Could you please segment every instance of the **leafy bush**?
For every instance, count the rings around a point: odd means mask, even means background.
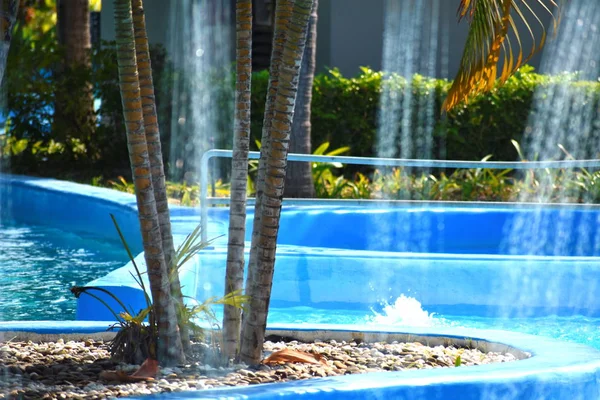
[[[93,297],[108,309],[116,321],[111,328],[120,328],[115,337],[111,340],[109,349],[112,358],[118,361],[134,364],[140,364],[148,358],[156,360],[157,356],[158,329],[151,294],[143,276],[147,272],[141,272],[117,222],[114,215],[110,214],[124,248],[128,255],[135,271],[132,277],[143,292],[147,307],[141,310],[135,310],[127,306],[113,293],[105,288],[94,286],[74,286],[70,290],[77,299],[83,294]],[[198,323],[203,321],[208,323],[211,328],[219,328],[217,319],[212,307],[216,305],[227,305],[239,308],[243,310],[250,299],[239,290],[228,293],[223,298],[213,297],[206,299],[201,303],[195,299],[188,298],[185,303],[176,303],[177,314],[182,316],[182,320],[188,327],[193,337],[197,339],[204,339],[204,330]],[[174,271],[179,272],[183,266],[205,248],[211,244],[212,240],[206,241],[201,241],[200,224],[184,239],[173,255]],[[113,299],[120,309],[114,309],[104,300]],[[102,292],[102,297],[97,295]]]
[[[441,105],[450,86],[448,81],[415,75],[410,82],[413,108],[415,112],[433,93],[434,143],[432,158],[438,159],[479,160],[490,154],[494,154],[494,160],[518,160],[518,155],[510,140],[523,141],[523,134],[528,127],[528,118],[532,109],[535,91],[541,90],[540,97],[554,86],[561,85],[561,90],[572,99],[570,107],[578,107],[573,102],[593,101],[590,109],[595,110],[590,120],[600,120],[600,84],[596,82],[576,82],[573,75],[547,76],[535,73],[531,67],[525,66],[503,85],[460,106],[445,115],[441,115]],[[350,145],[352,156],[376,156],[377,130],[383,74],[363,67],[361,75],[346,79],[337,69],[315,77],[312,108],[312,143],[329,142],[333,148]],[[254,75],[253,85],[252,136],[259,140],[268,78],[268,73],[262,72]],[[397,76],[391,78],[389,82],[400,97],[404,96],[407,80]],[[418,130],[414,129],[411,135],[414,143],[420,139]],[[600,126],[596,126],[589,136],[599,136]],[[578,154],[579,158],[595,157],[593,150],[590,154]],[[558,138],[557,144],[564,140],[569,130],[563,129],[564,135]],[[582,91],[589,93],[587,97],[571,95]],[[350,171],[350,175],[358,169],[346,167],[345,171]],[[362,173],[370,169],[358,168]],[[398,140],[397,155],[401,144]],[[526,155],[531,159],[535,155]],[[417,121],[412,121],[415,127]]]
[[[536,111],[532,107],[535,92],[539,89],[542,99],[546,90],[559,85],[565,96],[570,96],[570,107],[579,107],[578,102],[588,101],[592,120],[600,120],[600,84],[596,82],[575,82],[572,75],[546,76],[534,73],[530,67],[524,67],[504,85],[476,98],[467,105],[461,105],[445,115],[441,115],[441,105],[449,87],[449,81],[415,76],[410,81],[397,75],[385,80],[382,73],[363,68],[361,75],[348,79],[336,70],[315,77],[312,110],[312,144],[329,143],[333,149],[351,145],[350,154],[356,156],[376,156],[377,132],[382,82],[386,82],[398,96],[403,97],[409,84],[415,117],[425,101],[433,101],[433,159],[479,160],[492,153],[495,160],[515,160],[519,158],[510,140],[525,141],[523,134],[528,128],[528,116]],[[72,78],[92,81],[96,100],[101,100],[97,115],[98,125],[93,136],[67,137],[52,131],[54,103],[58,92],[69,90],[52,71],[62,61],[53,37],[42,37],[33,42],[16,34],[11,48],[4,85],[7,113],[6,134],[0,134],[0,160],[10,155],[13,172],[54,176],[87,181],[98,174],[110,180],[118,176],[131,177],[123,122],[114,44],[106,43],[93,51],[93,70],[74,73]],[[179,182],[185,181],[185,170],[174,168],[168,157],[195,159],[194,146],[189,146],[191,131],[172,133],[173,93],[174,77],[182,77],[172,68],[164,48],[152,47],[151,53],[165,163],[170,169],[170,178]],[[213,146],[220,148],[231,146],[233,121],[230,108],[233,79],[223,79],[216,83],[231,88],[222,92],[229,94],[214,100],[220,113]],[[268,71],[254,73],[252,80],[252,147],[256,150],[255,141],[260,140],[268,81]],[[351,182],[358,172],[372,179],[373,169],[360,166],[343,166],[344,178]],[[195,184],[192,177],[180,191],[182,202],[194,201],[189,186]],[[217,160],[223,180],[227,179],[229,160]],[[596,158],[595,149],[591,147],[584,152],[576,154],[578,158]],[[409,133],[415,143],[424,140],[420,129],[414,129]],[[563,137],[552,136],[560,144],[570,130],[556,127]],[[590,137],[600,137],[600,124],[594,124]],[[185,154],[170,151],[172,143],[184,148]],[[328,189],[322,188],[321,193],[332,193],[334,181],[330,181]],[[401,142],[396,140],[396,154],[400,154]],[[587,93],[586,97],[570,95],[583,92]],[[190,86],[178,78],[179,86]],[[528,159],[536,158],[534,154],[525,154]],[[346,187],[345,191],[361,192]]]
[[[343,165],[337,162],[319,163],[315,162],[311,164],[316,197],[330,199],[367,199],[445,201],[488,201],[503,202],[514,201],[537,202],[600,203],[600,171],[591,172],[583,168],[575,169],[550,169],[519,171],[483,168],[471,169],[458,169],[449,174],[442,172],[438,175],[421,173],[417,174],[411,169],[382,167],[367,175],[357,171],[352,178],[347,178],[340,172]],[[197,206],[199,201],[199,186],[167,182],[167,192],[170,202],[186,206]],[[230,184],[220,180],[208,188],[209,196],[216,197],[230,197]],[[107,181],[108,186],[117,190],[133,193],[133,184],[127,182],[122,176],[116,181]],[[254,181],[256,177],[256,160],[249,160],[250,169],[255,171],[248,176],[248,197],[254,196]],[[327,152],[330,143],[324,143],[315,150],[314,154],[338,155],[348,151],[347,147]],[[522,157],[522,152],[519,144],[513,140],[515,151]],[[560,146],[568,158],[573,158],[564,147]],[[102,185],[102,179],[94,179],[93,184]],[[493,157],[489,155],[481,160],[487,161]]]
[[[11,170],[18,173],[58,176],[86,180],[99,173],[111,176],[130,174],[130,170],[123,121],[118,79],[118,73],[114,43],[105,43],[102,47],[94,48],[92,55],[92,69],[82,68],[70,70],[68,76],[56,73],[64,58],[50,31],[33,41],[16,34],[7,62],[6,75],[3,82],[5,129],[0,134],[0,162],[10,160]],[[75,108],[78,97],[72,95],[72,87],[81,87],[86,84],[91,85],[99,105],[95,116],[98,123],[93,133],[81,131],[77,136],[65,135],[61,129],[54,129],[54,110],[57,99],[67,100],[67,104],[62,104],[63,109]],[[166,53],[162,47],[154,46],[151,50],[155,85],[168,91],[168,73]],[[164,137],[169,138],[170,110],[165,95],[157,96],[157,105],[167,117],[161,127]]]

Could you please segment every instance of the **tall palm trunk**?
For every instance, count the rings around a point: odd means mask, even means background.
[[[254,274],[257,269],[256,263],[258,247],[254,244],[258,242],[261,217],[262,194],[264,187],[266,165],[269,146],[271,123],[275,101],[275,96],[277,92],[279,72],[285,37],[285,31],[288,26],[294,3],[294,0],[278,0],[276,6],[273,41],[270,65],[270,70],[261,138],[261,151],[258,168],[256,182],[255,207],[253,221],[253,229],[251,238],[252,242],[245,288],[245,293],[248,294],[250,289],[250,285],[254,280]],[[242,319],[246,318],[245,312]]]
[[[66,65],[70,67],[80,65],[91,66],[91,44],[90,21],[90,4],[89,0],[57,0],[57,31],[58,41],[64,48],[64,60]]]
[[[252,55],[252,0],[236,0],[236,84],[235,101],[236,107],[232,165],[230,213],[227,262],[225,284],[225,296],[229,293],[243,289],[244,267],[244,249],[246,214],[246,200],[250,128]],[[235,357],[239,340],[241,320],[241,310],[236,307],[225,305],[223,320],[223,350],[226,357],[231,358]]]
[[[117,56],[121,94],[130,161],[135,188],[137,204],[145,257],[158,330],[158,345],[157,354],[160,362],[166,365],[178,364],[185,359],[177,324],[177,318],[174,303],[171,295],[168,271],[162,244],[161,230],[153,188],[151,168],[144,126],[143,110],[135,49],[131,2],[127,0],[114,0],[114,11],[116,31]]]
[[[240,360],[249,363],[258,363],[261,359],[266,326],[266,321],[270,299],[274,269],[276,246],[282,200],[285,183],[285,174],[294,109],[298,86],[299,76],[306,39],[313,0],[295,0],[289,23],[285,26],[276,26],[283,34],[284,39],[277,77],[276,91],[273,103],[273,114],[269,116],[265,115],[270,130],[268,150],[261,148],[261,153],[266,151],[267,159],[260,211],[261,216],[258,241],[253,241],[252,246],[257,248],[256,254],[255,271],[250,273],[252,279],[247,293],[250,297],[248,314],[243,321],[242,338],[240,354]],[[277,3],[278,10],[281,3]],[[275,13],[281,13],[280,9]]]
[[[2,43],[0,47],[0,83],[1,83],[4,75],[7,59],[12,37],[12,31],[15,24],[19,2],[21,0],[2,0],[2,7],[0,11],[0,21],[2,29],[1,30],[3,37]]]
[[[312,94],[316,62],[317,29],[318,13],[318,0],[314,0],[309,25],[307,40],[301,67],[298,91],[298,97],[296,101],[290,144],[290,153],[311,154],[311,114]],[[311,198],[315,196],[315,190],[312,175],[311,163],[305,162],[289,162],[287,169],[284,197]]]
[[[145,17],[142,0],[132,0],[132,7],[136,54],[142,102],[145,134],[151,170],[153,188],[161,234],[162,245],[169,276],[171,288],[171,294],[175,302],[178,319],[178,325],[184,350],[188,351],[190,347],[189,329],[182,315],[183,299],[178,272],[173,258],[175,251],[174,247],[165,181],[165,175],[154,89],[148,39],[146,29]]]
[[[87,144],[91,142],[95,127],[95,116],[93,104],[93,92],[91,83],[88,77],[84,77],[84,71],[91,71],[90,0],[57,0],[57,33],[58,41],[64,52],[64,61],[57,69],[57,74],[61,79],[62,89],[56,92],[54,112],[54,134],[67,144],[72,140],[81,140]],[[67,151],[71,151],[71,146],[67,146]]]

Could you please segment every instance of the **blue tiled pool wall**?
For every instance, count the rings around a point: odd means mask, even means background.
[[[288,207],[282,214],[278,243],[312,247],[325,247],[358,250],[435,253],[470,254],[506,254],[568,256],[600,256],[600,209],[547,207],[543,208],[527,207],[501,207],[421,206],[407,206],[381,209],[352,207]],[[509,236],[518,236],[517,240],[511,241]]]
[[[271,306],[308,306],[327,308],[369,309],[403,294],[415,296],[430,312],[452,310],[454,314],[503,315],[534,316],[565,312],[594,316],[600,315],[600,303],[595,294],[600,282],[597,257],[498,256],[503,230],[520,216],[532,211],[526,208],[484,208],[406,207],[398,209],[364,209],[324,207],[287,207],[283,213]],[[0,177],[0,199],[3,212],[9,210],[14,218],[24,222],[43,223],[78,232],[117,237],[109,213],[115,214],[134,252],[142,251],[134,196],[115,191],[53,180],[5,176]],[[226,251],[226,237],[221,237],[187,267],[182,279],[188,293],[200,299],[222,294]],[[534,214],[552,221],[560,220],[591,238],[582,244],[571,241],[571,248],[561,247],[567,253],[598,255],[596,243],[598,211],[578,208],[567,209],[551,207]],[[107,285],[137,303],[144,300],[126,267],[94,283]],[[176,207],[172,210],[174,234],[179,241],[197,225],[199,218],[195,210]],[[210,209],[209,238],[227,233],[228,210],[224,208]],[[403,250],[426,243],[432,253],[381,252],[391,247],[397,251],[401,241]],[[426,241],[412,237],[406,226],[434,228]],[[379,227],[382,237],[390,233],[391,240],[370,240],[374,227]],[[101,319],[102,311],[96,310],[84,319]],[[461,254],[450,243],[457,243],[466,254]],[[396,232],[388,233],[394,227],[398,227]],[[297,246],[303,242],[310,246]],[[326,250],[322,246],[336,248]]]
[[[600,213],[599,209],[547,207],[539,209],[529,207],[484,207],[408,206],[383,209],[333,206],[285,207],[282,215],[278,243],[297,246],[379,251],[464,254],[527,254],[561,256],[600,256]],[[102,188],[55,180],[6,175],[0,175],[0,210],[23,222],[44,223],[70,230],[114,236],[115,232],[109,213],[115,214],[121,227],[134,249],[142,251],[134,196]],[[212,229],[213,235],[226,234],[228,213],[226,208],[211,208],[209,212],[209,220],[218,226]],[[188,216],[197,216],[196,210],[172,207],[174,223],[181,217],[190,225]],[[519,228],[521,241],[511,244],[507,239],[514,226]],[[549,227],[547,237],[539,238],[539,224]],[[248,220],[248,228],[252,222],[251,211]],[[251,229],[247,230],[247,239],[249,241]],[[218,243],[226,242],[223,237]]]
[[[37,224],[57,227],[66,231],[85,233],[108,239],[118,239],[118,235],[109,214],[114,214],[131,250],[138,253],[142,251],[141,240],[135,205],[135,196],[106,189],[57,180],[7,175],[0,175],[0,209],[4,218],[8,217],[18,222]]]
[[[542,207],[509,205],[503,206],[493,206],[479,205],[475,206],[407,205],[382,208],[345,206],[284,206],[281,216],[278,244],[314,248],[326,248],[388,252],[436,253],[441,254],[518,255],[600,257],[600,207],[570,206],[546,206]],[[209,221],[213,224],[212,237],[227,234],[228,209],[223,208],[210,208]],[[251,241],[253,209],[249,209],[246,230],[246,240]],[[222,237],[215,243],[226,243],[226,238]]]
[[[600,274],[598,260],[551,259],[515,257],[508,259],[489,257],[414,257],[389,253],[364,252],[340,250],[324,254],[292,248],[281,248],[277,256],[271,302],[271,307],[298,306],[354,310],[379,309],[382,301],[392,302],[402,294],[414,297],[430,312],[459,315],[531,317],[557,314],[573,315],[600,316],[600,302],[596,293],[600,285]],[[182,279],[185,285],[196,288],[194,296],[203,299],[223,293],[226,252],[223,247],[203,254],[192,267],[196,270]]]
[[[344,249],[336,239],[332,239],[334,249],[293,245],[304,235],[312,240],[310,232],[300,227],[302,221],[315,224],[317,220],[331,215],[348,214],[348,208],[311,208],[301,220],[303,210],[292,207],[283,213],[280,244],[278,250],[271,303],[272,307],[306,306],[324,309],[370,310],[380,308],[381,301],[391,301],[403,294],[417,298],[429,312],[456,315],[505,316],[531,317],[556,314],[600,316],[600,302],[595,294],[600,286],[599,261],[597,257],[521,256],[491,254],[407,253]],[[226,238],[222,237],[187,266],[181,278],[187,294],[200,300],[223,295],[226,253]],[[210,213],[209,237],[214,237],[227,232],[227,209],[212,209]],[[197,217],[191,218],[183,213],[174,217],[174,231],[181,233],[190,231],[197,223]],[[93,283],[112,286],[116,282],[127,282],[129,271],[123,268],[121,275]],[[399,213],[396,209],[364,214],[380,215]],[[324,222],[316,235],[329,230],[329,224]],[[585,218],[591,220],[596,217],[588,212]],[[361,234],[361,230],[355,229],[349,233]],[[507,218],[508,211],[498,213]],[[486,215],[479,211],[480,218]],[[458,212],[453,215],[458,221]],[[139,296],[140,305],[144,299]]]

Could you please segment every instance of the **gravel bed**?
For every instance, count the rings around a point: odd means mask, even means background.
[[[303,364],[262,365],[250,367],[243,365],[235,365],[231,367],[215,367],[204,361],[214,350],[202,343],[195,343],[187,364],[173,368],[162,368],[155,381],[126,384],[102,381],[99,377],[101,371],[112,370],[135,371],[138,366],[122,364],[111,361],[105,342],[91,339],[83,341],[64,341],[60,339],[55,342],[0,342],[0,398],[39,399],[95,399],[187,390],[199,390],[224,386],[240,386],[264,383],[279,382],[349,374],[386,371],[400,371],[408,369],[455,368],[456,359],[460,356],[460,367],[517,360],[513,354],[493,352],[484,353],[478,350],[443,346],[430,347],[419,343],[366,343],[329,341],[310,343],[267,341],[264,346],[265,355],[286,348],[323,355],[327,365]]]

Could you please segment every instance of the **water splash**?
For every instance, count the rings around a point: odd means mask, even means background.
[[[391,158],[414,158],[427,159],[432,158],[434,146],[434,128],[436,117],[435,92],[427,87],[426,79],[434,77],[447,60],[440,60],[438,56],[444,52],[440,45],[445,45],[443,36],[446,32],[440,21],[447,17],[442,14],[442,1],[434,0],[427,2],[416,0],[386,0],[383,45],[381,94],[378,118],[378,128],[375,152],[378,157]],[[387,247],[393,247],[399,251],[426,251],[429,243],[432,227],[418,212],[401,216],[382,216],[381,222],[377,226],[377,234],[372,236],[372,247],[376,248],[383,240]],[[411,174],[429,174],[426,169],[413,170],[405,167],[400,173],[392,174],[392,167],[378,166],[379,173],[387,177],[375,197],[383,199],[418,199],[419,194],[411,192],[406,182]],[[411,245],[402,238],[416,238]],[[422,92],[420,96],[413,95],[417,91]]]
[[[406,296],[402,294],[391,304],[386,301],[382,302],[383,309],[381,313],[372,310],[375,315],[367,317],[367,323],[375,325],[402,326],[419,327],[428,327],[441,326],[445,324],[445,320],[423,309],[422,304],[415,298]]]

